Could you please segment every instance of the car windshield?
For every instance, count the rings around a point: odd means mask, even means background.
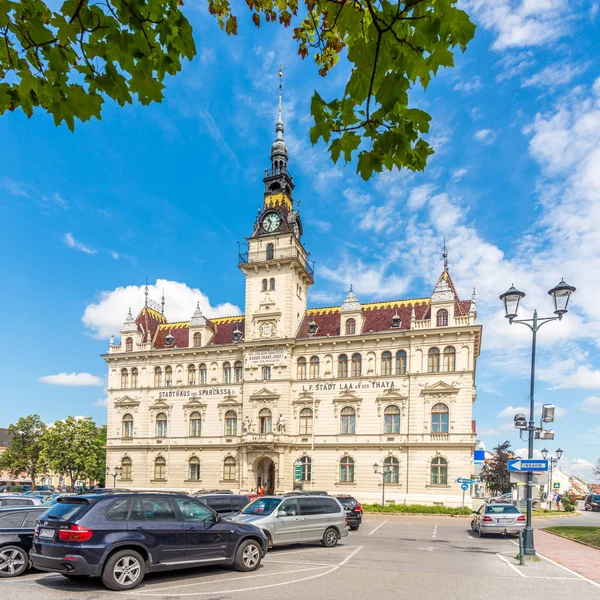
[[[272,513],[283,500],[280,498],[258,498],[241,510],[241,514],[256,515],[268,515]]]
[[[521,512],[513,505],[492,505],[486,507],[485,512],[487,514],[496,514],[517,513]]]
[[[354,499],[350,498],[338,498],[338,499],[342,505],[346,508],[347,507],[353,507],[357,506],[357,502]]]
[[[600,502],[600,495],[595,495],[592,497],[592,501],[595,502]]]

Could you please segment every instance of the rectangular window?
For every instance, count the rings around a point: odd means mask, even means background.
[[[270,380],[271,378],[271,367],[265,366],[263,367],[262,368],[262,376],[263,380]]]

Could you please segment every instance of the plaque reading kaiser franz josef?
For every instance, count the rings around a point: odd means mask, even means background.
[[[251,366],[254,365],[268,365],[277,363],[283,361],[285,358],[285,351],[284,346],[267,346],[269,347],[264,347],[249,349],[245,357],[246,363]]]

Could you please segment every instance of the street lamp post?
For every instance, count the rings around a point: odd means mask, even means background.
[[[373,464],[374,474],[380,474],[382,477],[382,508],[385,507],[385,483],[386,477],[390,472],[390,467],[386,465],[381,466],[377,463]],[[381,471],[378,470],[381,468]]]
[[[550,468],[549,471],[549,480],[548,489],[549,507],[551,511],[552,498],[551,493],[553,491],[552,485],[553,483],[553,469],[557,464],[561,458],[564,451],[560,448],[556,450],[556,457],[551,457],[548,459]],[[546,459],[548,454],[548,450],[544,448],[541,452],[544,459]]]
[[[529,420],[526,429],[528,433],[528,458],[533,459],[535,425],[534,420],[534,393],[537,332],[545,323],[556,320],[561,320],[563,315],[567,313],[569,299],[576,288],[567,284],[563,279],[559,284],[547,292],[553,299],[555,308],[554,317],[538,317],[537,309],[533,311],[533,319],[516,319],[520,300],[525,297],[525,293],[521,292],[512,285],[510,289],[499,297],[504,304],[505,312],[510,324],[517,323],[526,325],[533,333],[532,345],[530,389],[530,403]],[[533,472],[527,472],[527,504],[526,527],[524,533],[524,555],[535,556],[535,552],[532,523]]]
[[[120,476],[122,472],[122,468],[121,466],[113,467],[114,473],[112,473],[113,481],[113,488],[116,488],[116,479]],[[110,473],[110,467],[106,466],[106,475],[108,476]]]

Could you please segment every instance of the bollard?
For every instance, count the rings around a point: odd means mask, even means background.
[[[519,530],[518,536],[519,534],[519,563],[520,565],[524,565],[524,557],[523,536],[523,532]]]

